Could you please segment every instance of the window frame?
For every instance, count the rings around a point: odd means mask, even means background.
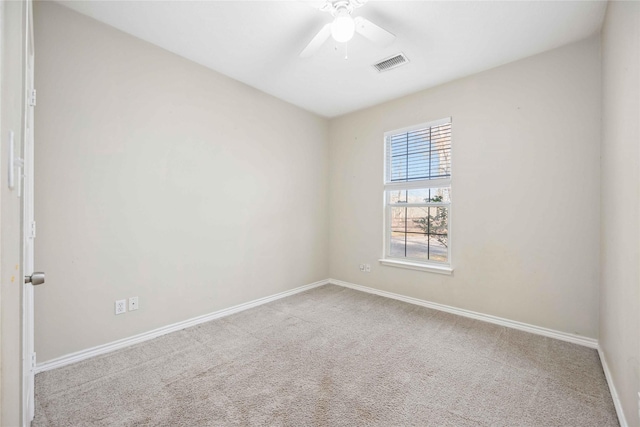
[[[416,189],[443,188],[449,188],[451,193],[453,169],[452,160],[453,129],[451,129],[451,144],[449,164],[450,172],[448,178],[425,179],[409,181],[390,181],[390,165],[388,161],[388,145],[392,135],[407,133],[426,128],[452,123],[451,116],[441,119],[423,123],[385,132],[383,138],[383,172],[383,255],[379,262],[383,265],[444,274],[453,274],[453,269],[451,256],[452,228],[452,201],[441,203],[404,203],[400,205],[394,205],[390,203],[391,192]],[[447,255],[447,262],[404,257],[391,257],[391,239],[392,229],[391,225],[392,217],[391,212],[394,207],[437,207],[442,206],[447,207],[447,230],[448,234]]]

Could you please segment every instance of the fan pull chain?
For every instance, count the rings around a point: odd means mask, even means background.
[[[345,42],[345,55],[344,59],[347,60],[348,60],[348,44],[349,43]]]

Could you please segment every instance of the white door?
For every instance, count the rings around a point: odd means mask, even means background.
[[[22,374],[23,379],[22,398],[22,422],[24,426],[29,426],[35,411],[34,388],[34,373],[35,363],[34,340],[34,286],[43,282],[44,274],[34,272],[34,246],[35,232],[34,209],[34,113],[35,101],[34,78],[34,52],[32,0],[26,2],[25,25],[25,76],[24,137],[24,144],[22,144],[23,172],[22,194],[23,206],[23,221],[22,225],[23,243],[23,274],[25,278],[23,293],[23,325]]]

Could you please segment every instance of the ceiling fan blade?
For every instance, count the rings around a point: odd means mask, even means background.
[[[360,16],[354,18],[355,24],[355,31],[370,40],[377,44],[384,46],[388,45],[395,40],[395,35],[380,27],[366,19]]]
[[[311,56],[319,50],[322,45],[328,38],[331,34],[331,23],[328,23],[318,32],[305,48],[299,55],[302,58],[306,58]]]

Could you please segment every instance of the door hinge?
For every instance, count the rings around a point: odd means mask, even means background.
[[[36,221],[32,221],[31,223],[30,230],[30,237],[34,239],[36,238]]]
[[[31,368],[34,369],[35,369],[36,365],[36,354],[34,351],[31,355]]]
[[[36,90],[34,89],[32,89],[29,94],[29,105],[32,106],[36,106],[36,99],[37,101],[36,94]]]

